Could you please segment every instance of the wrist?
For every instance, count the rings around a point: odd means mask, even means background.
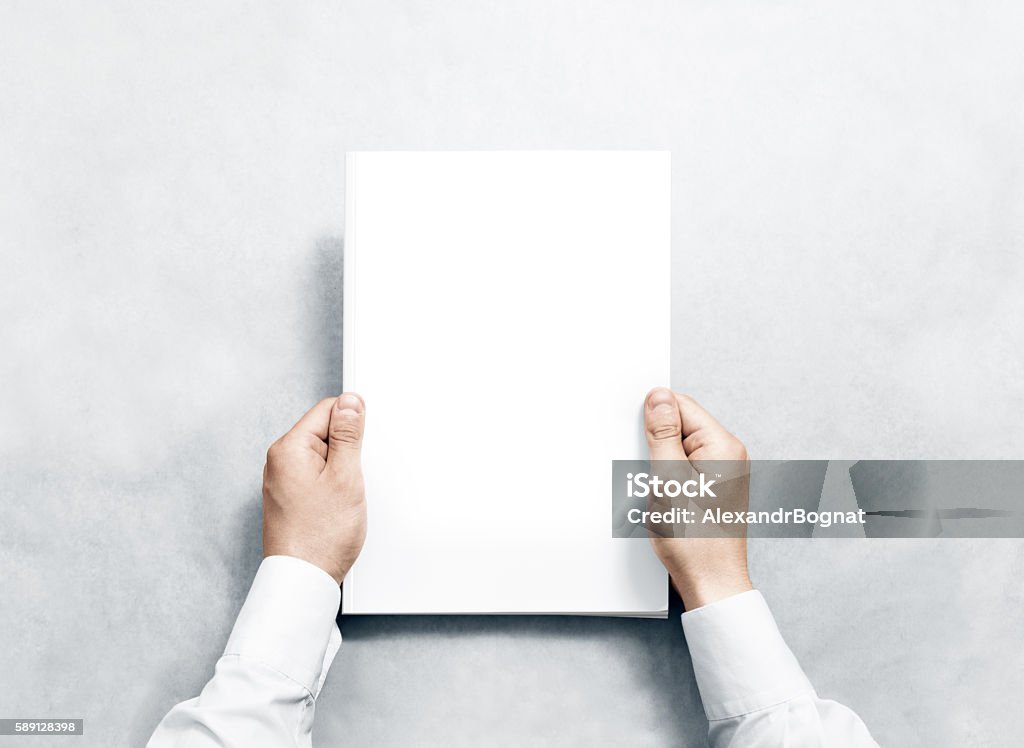
[[[349,565],[343,563],[331,554],[316,548],[311,548],[305,544],[284,542],[268,543],[264,542],[264,557],[277,556],[286,556],[296,558],[315,566],[333,578],[338,585],[342,583],[347,573]]]
[[[738,594],[752,590],[753,586],[745,569],[703,576],[695,578],[691,575],[680,573],[669,574],[673,585],[682,599],[685,610],[690,611]]]

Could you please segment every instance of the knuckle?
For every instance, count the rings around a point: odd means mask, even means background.
[[[351,444],[358,444],[361,438],[362,432],[361,425],[357,419],[344,419],[331,424],[331,435],[334,440],[342,443]]]
[[[687,436],[683,441],[683,445],[687,452],[688,453],[702,448],[706,443],[704,437],[705,435],[700,432],[696,432]]]
[[[287,461],[289,455],[294,453],[296,445],[295,439],[287,434],[278,439],[268,448],[267,457],[267,464],[271,466],[282,463]]]
[[[723,456],[727,459],[741,461],[746,461],[748,458],[747,450],[743,442],[732,434],[728,434],[723,439],[721,445]]]
[[[266,460],[268,465],[276,462],[279,460],[283,448],[281,439],[278,439],[271,444],[267,451]]]
[[[749,459],[749,454],[745,446],[742,442],[738,442],[737,460],[748,461]]]
[[[650,439],[656,441],[662,441],[681,438],[681,429],[679,424],[672,420],[664,420],[658,419],[650,421],[647,425],[647,434]]]

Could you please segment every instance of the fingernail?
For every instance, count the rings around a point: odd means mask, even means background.
[[[362,401],[357,395],[346,393],[338,397],[335,408],[340,412],[344,413],[348,411],[352,414],[360,414],[363,410],[363,405]]]
[[[648,406],[651,410],[673,409],[675,405],[675,396],[668,388],[657,388],[650,393],[647,400]]]

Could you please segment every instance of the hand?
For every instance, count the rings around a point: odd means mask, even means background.
[[[661,387],[648,392],[644,407],[645,427],[651,460],[688,461],[696,470],[701,470],[700,463],[727,461],[734,473],[726,488],[730,503],[746,507],[748,483],[746,473],[747,453],[743,444],[723,427],[693,399]],[[725,537],[650,537],[654,550],[670,574],[673,583],[688,610],[752,589],[747,570],[745,530],[736,535]]]
[[[365,418],[365,405],[358,395],[345,393],[338,397],[325,399],[312,408],[292,429],[269,448],[264,472],[263,493],[264,499],[263,532],[264,556],[285,555],[303,559],[321,568],[341,583],[362,549],[366,533],[366,510],[360,454]]]

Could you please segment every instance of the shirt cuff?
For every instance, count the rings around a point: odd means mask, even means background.
[[[815,696],[814,690],[780,633],[763,596],[757,590],[751,590],[684,613],[681,618],[705,712],[709,721],[731,718],[780,704],[805,695]]]
[[[336,581],[319,567],[298,558],[286,556],[269,556],[262,561],[223,654],[258,661],[305,687],[313,697],[317,696],[341,642],[340,632],[335,621],[340,603],[340,588]]]

